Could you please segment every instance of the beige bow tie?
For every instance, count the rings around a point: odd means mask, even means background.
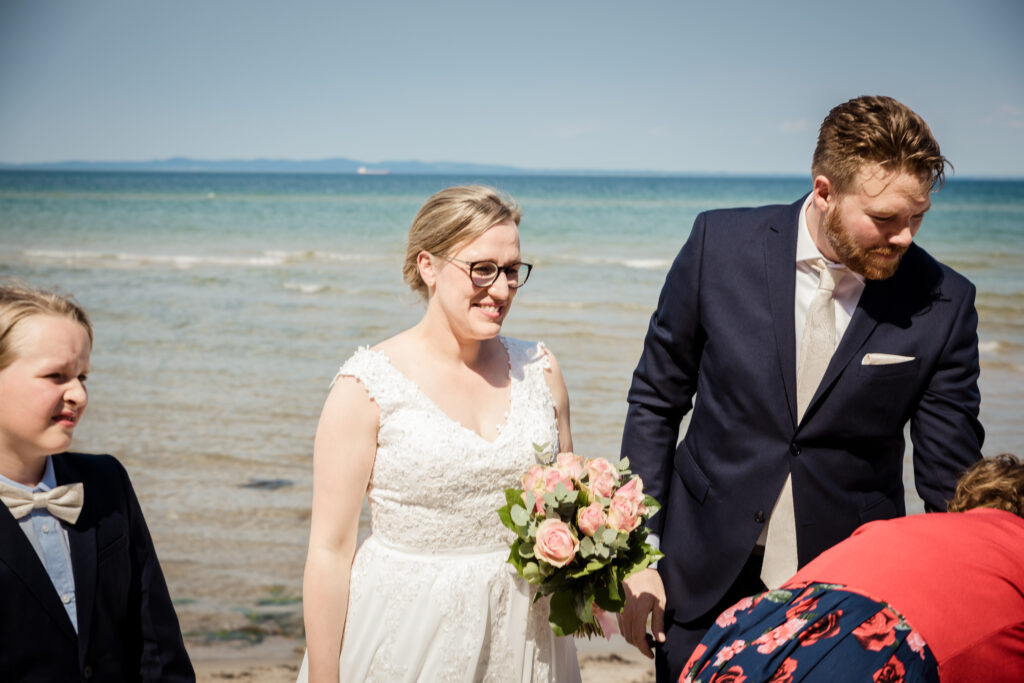
[[[71,524],[75,523],[79,517],[84,500],[84,485],[80,483],[58,486],[49,491],[42,491],[30,492],[23,489],[0,482],[0,499],[8,508],[15,519],[21,519],[35,509],[45,508],[52,515]]]

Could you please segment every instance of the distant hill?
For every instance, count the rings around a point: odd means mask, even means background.
[[[0,170],[116,171],[189,172],[214,172],[299,173],[380,174],[385,173],[431,175],[604,175],[627,176],[663,176],[676,175],[668,173],[590,170],[547,170],[527,169],[510,166],[452,162],[390,161],[371,163],[343,158],[333,158],[317,160],[252,159],[208,160],[175,157],[161,160],[108,162],[86,161],[72,161],[20,164],[0,163]]]

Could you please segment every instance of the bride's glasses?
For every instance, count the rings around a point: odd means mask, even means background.
[[[525,284],[532,269],[531,264],[521,262],[502,267],[493,261],[477,261],[471,262],[439,254],[435,254],[440,257],[451,262],[457,262],[467,266],[469,275],[474,286],[482,288],[490,287],[496,282],[500,274],[504,271],[509,288],[516,289]]]

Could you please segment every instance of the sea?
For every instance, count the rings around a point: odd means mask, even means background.
[[[706,209],[793,202],[809,190],[809,178],[364,175],[1,171],[0,176],[0,274],[71,293],[88,309],[95,324],[88,414],[76,434],[75,450],[113,453],[126,465],[141,501],[186,632],[193,638],[257,640],[265,633],[301,631],[299,596],[309,525],[313,440],[319,413],[336,369],[357,347],[378,342],[418,322],[424,305],[401,280],[406,231],[421,203],[446,186],[476,182],[493,185],[515,197],[523,207],[522,256],[535,267],[503,326],[509,336],[543,340],[558,358],[569,388],[574,449],[585,456],[618,457],[627,390],[664,277],[698,213]],[[1024,450],[1024,181],[953,179],[937,194],[916,242],[977,285],[985,454]],[[909,510],[920,511],[909,466],[905,478]]]

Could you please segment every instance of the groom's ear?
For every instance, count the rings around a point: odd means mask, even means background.
[[[417,265],[420,276],[423,281],[429,289],[433,289],[436,282],[436,272],[434,268],[434,264],[433,259],[430,253],[426,251],[421,251],[417,256]]]
[[[812,200],[817,210],[823,215],[827,213],[830,205],[838,200],[837,198],[834,187],[829,178],[823,175],[819,175],[813,179]]]

